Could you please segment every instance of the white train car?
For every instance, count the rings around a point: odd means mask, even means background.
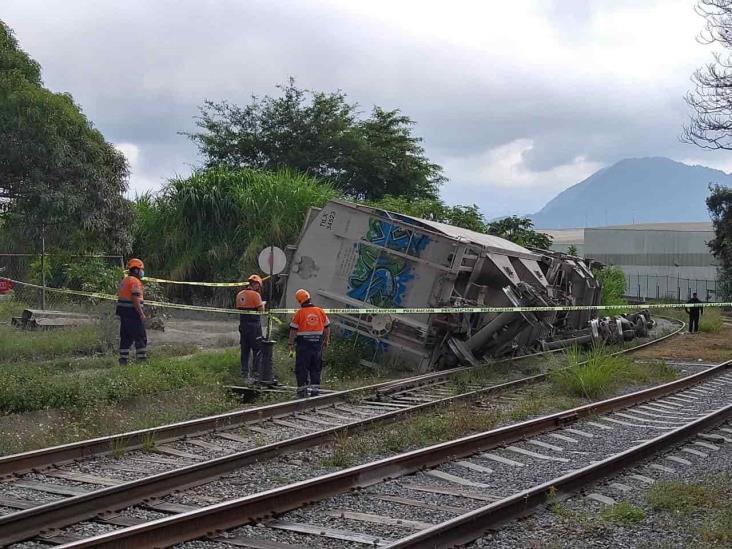
[[[320,209],[311,209],[296,246],[288,247],[289,267],[286,277],[285,306],[295,308],[294,293],[297,288],[309,289],[317,305],[334,308],[354,308],[354,314],[334,315],[332,320],[343,331],[372,341],[375,352],[383,352],[388,359],[410,364],[419,370],[465,363],[474,363],[486,356],[502,356],[589,341],[592,335],[590,311],[564,313],[440,314],[356,314],[359,308],[376,307],[389,309],[492,306],[496,307],[592,304],[600,303],[600,287],[587,265],[580,259],[553,252],[526,249],[504,239],[444,224],[334,199]]]

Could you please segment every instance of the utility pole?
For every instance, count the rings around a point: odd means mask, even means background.
[[[270,310],[272,307],[273,291],[274,281],[273,277],[274,263],[274,245],[271,243],[270,248],[269,262],[268,260],[269,267],[268,292],[268,304]],[[272,323],[272,316],[270,312],[267,316],[267,333],[266,338],[268,341],[271,340]]]
[[[41,247],[42,251],[41,256],[42,287],[42,310],[46,310],[46,281],[45,248],[45,223],[43,223],[41,229]]]

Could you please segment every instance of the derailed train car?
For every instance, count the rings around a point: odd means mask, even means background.
[[[335,308],[408,308],[599,305],[601,289],[587,264],[582,259],[544,250],[530,250],[501,238],[448,225],[334,199],[321,208],[311,210],[296,246],[288,247],[289,269],[286,277],[285,306],[295,308],[294,291],[300,287],[308,289],[320,306]],[[651,320],[647,313],[615,318],[597,318],[592,310],[568,311],[443,314],[363,314],[333,315],[332,321],[343,331],[367,338],[390,359],[424,370],[436,367],[450,367],[459,363],[477,364],[484,357],[498,357],[587,343],[594,340],[621,341],[646,334]]]

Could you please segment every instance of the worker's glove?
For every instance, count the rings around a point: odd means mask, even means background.
[[[293,348],[289,348],[289,357],[292,358],[295,356],[295,353]]]

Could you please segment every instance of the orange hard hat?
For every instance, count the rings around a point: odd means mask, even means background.
[[[261,285],[263,284],[263,280],[262,279],[259,275],[253,274],[247,279],[250,282],[255,282]]]
[[[137,268],[142,270],[143,268],[144,270],[144,264],[142,260],[136,258],[132,258],[128,260],[127,265],[127,269]]]
[[[299,304],[302,304],[307,301],[310,300],[311,297],[308,291],[303,289],[298,289],[295,293],[295,297]]]

